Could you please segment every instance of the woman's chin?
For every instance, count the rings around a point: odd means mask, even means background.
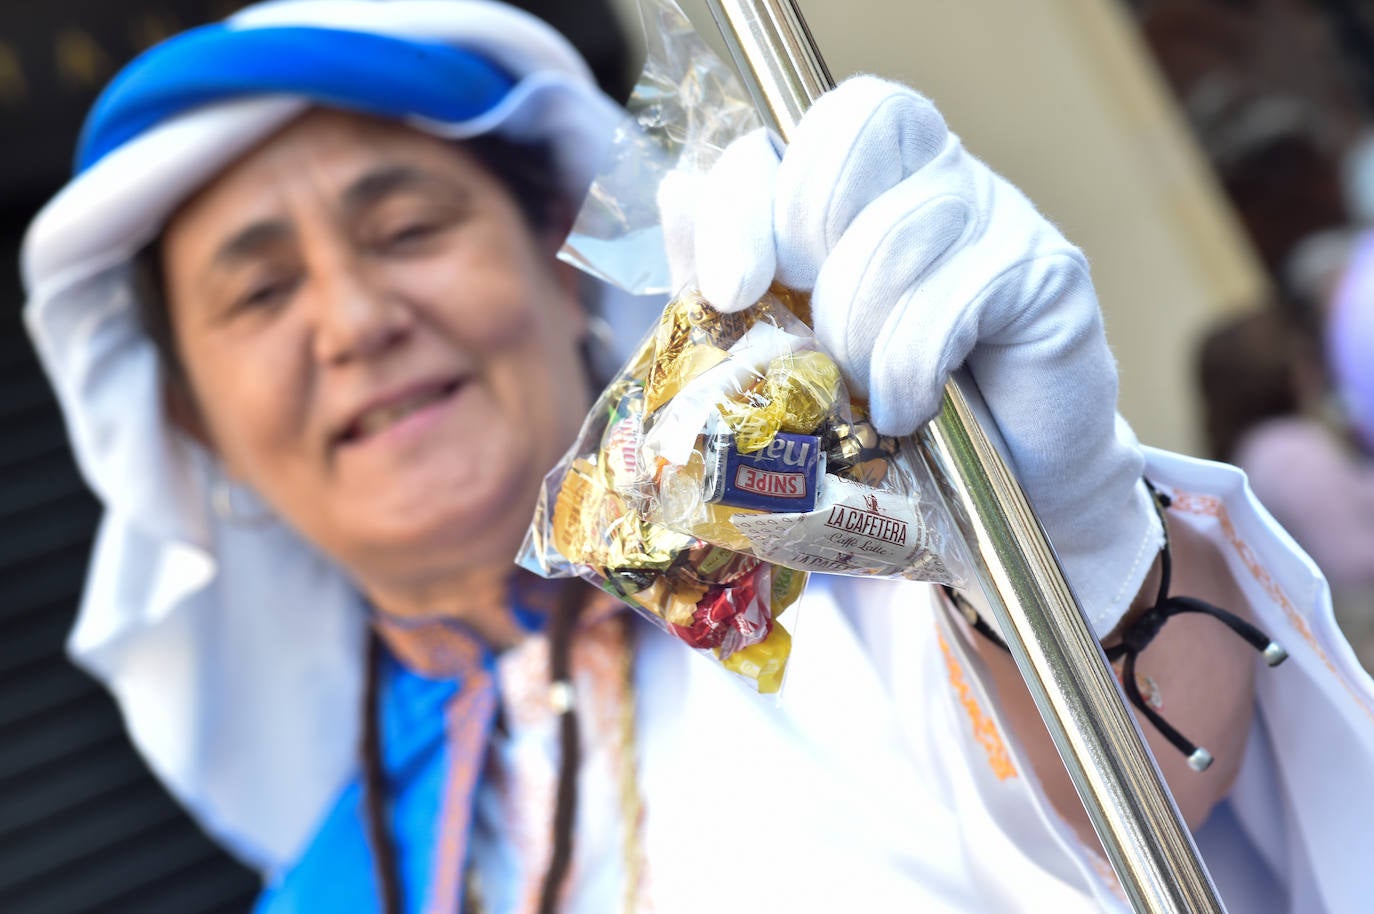
[[[346,564],[361,566],[349,569],[358,577],[367,578],[372,573],[404,577],[429,577],[461,572],[465,568],[512,562],[533,513],[541,476],[511,461],[486,465],[481,473],[426,480],[406,479],[406,485],[374,489],[350,508],[348,522],[341,519],[337,532],[356,530]]]

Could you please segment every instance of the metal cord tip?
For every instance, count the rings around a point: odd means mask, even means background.
[[[1289,656],[1287,651],[1277,642],[1271,641],[1265,648],[1262,654],[1264,660],[1269,667],[1274,667],[1284,662]]]
[[[1214,758],[1211,753],[1204,748],[1199,747],[1188,757],[1188,764],[1195,772],[1202,772],[1208,769],[1213,762]]]
[[[560,680],[551,684],[548,694],[549,705],[555,714],[566,714],[574,707],[575,694],[571,683],[565,680]]]

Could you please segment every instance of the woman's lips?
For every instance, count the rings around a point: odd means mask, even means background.
[[[335,445],[341,448],[348,448],[398,436],[407,430],[425,424],[439,415],[464,385],[464,379],[459,378],[416,386],[394,395],[384,397],[379,402],[362,410],[336,438]]]

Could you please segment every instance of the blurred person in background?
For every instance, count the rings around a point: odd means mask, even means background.
[[[1318,232],[1347,225],[1352,220],[1346,165],[1370,121],[1369,99],[1354,80],[1329,8],[1337,4],[1316,4],[1300,0],[1253,0],[1223,4],[1212,0],[1133,0],[1140,28],[1263,265],[1281,286],[1283,269],[1298,243]]]
[[[1224,319],[1207,334],[1199,347],[1197,363],[1209,455],[1243,469],[1256,496],[1324,571],[1330,585],[1337,618],[1365,668],[1374,667],[1374,507],[1374,462],[1333,407],[1320,335],[1292,318],[1299,308],[1273,305]]]
[[[553,30],[500,4],[478,0],[302,0],[263,5],[161,44],[117,75],[86,121],[73,178],[32,223],[24,250],[28,326],[63,406],[79,464],[106,508],[71,653],[110,688],[150,765],[211,834],[264,875],[259,911],[835,910],[904,904],[967,912],[1128,910],[1006,648],[929,586],[837,579],[811,588],[782,709],[746,698],[714,667],[580,583],[531,581],[511,565],[544,475],[570,443],[594,394],[591,327],[612,293],[587,286],[553,256],[622,111],[596,90],[582,61]],[[1138,650],[1146,733],[1226,900],[1244,912],[1357,912],[1368,903],[1369,875],[1336,862],[1373,853],[1374,690],[1331,621],[1319,574],[1254,502],[1236,471],[1141,447],[1115,411],[1116,374],[1084,258],[1014,189],[966,152],[929,102],[904,87],[865,76],[846,83],[811,109],[781,161],[761,132],[730,145],[712,173],[662,195],[673,265],[727,311],[749,306],[775,278],[811,292],[818,333],[884,432],[909,435],[935,412],[948,371],[968,362],[1097,635],[1118,660]],[[1291,661],[1271,672],[1225,624],[1249,621],[1289,648]],[[1178,594],[1209,608],[1176,617]]]

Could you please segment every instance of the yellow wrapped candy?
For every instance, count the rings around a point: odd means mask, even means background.
[[[737,339],[743,325],[738,315],[721,315],[711,310],[699,296],[687,294],[676,299],[665,309],[653,340],[653,362],[648,368],[645,386],[645,406],[648,413],[652,413],[677,394],[688,382],[726,359],[725,349]]]
[[[782,428],[785,420],[786,400],[750,390],[728,398],[718,404],[718,410],[726,424],[734,434],[736,448],[743,453],[753,453],[767,446]]]
[[[743,515],[756,515],[766,513],[760,510],[739,508],[715,503],[704,503],[691,527],[693,534],[701,539],[738,552],[750,552],[753,543],[730,521],[732,517]]]
[[[742,453],[754,453],[768,446],[779,432],[813,435],[834,409],[840,388],[840,374],[837,366],[827,355],[817,351],[805,351],[778,357],[771,362],[762,381],[720,402],[717,409],[735,437],[735,446]]]
[[[556,549],[564,556],[588,557],[595,554],[596,527],[605,492],[604,487],[598,484],[599,473],[595,464],[586,458],[577,458],[571,464],[557,495],[553,516],[553,540]]]
[[[722,661],[724,667],[757,683],[758,692],[762,694],[772,694],[779,691],[792,643],[790,634],[781,625],[775,624],[765,640],[734,652]]]
[[[799,434],[813,434],[835,407],[840,385],[840,375],[837,365],[825,354],[813,350],[780,357],[770,363],[765,382],[769,397],[782,406],[781,431]]]

